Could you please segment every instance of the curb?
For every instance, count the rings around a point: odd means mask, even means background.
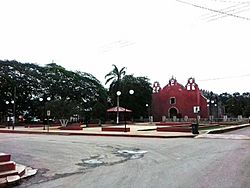
[[[171,136],[157,135],[144,135],[126,134],[109,134],[105,133],[101,134],[97,133],[86,133],[68,132],[43,132],[29,131],[11,130],[0,130],[0,133],[7,133],[24,134],[36,134],[53,135],[58,135],[71,136],[75,135],[76,136],[104,136],[121,137],[130,137],[147,138],[193,138],[198,135],[175,135]]]
[[[206,133],[208,134],[218,134],[232,131],[243,128],[250,126],[250,124],[246,124],[244,125],[233,127],[223,128],[216,130],[211,130]]]

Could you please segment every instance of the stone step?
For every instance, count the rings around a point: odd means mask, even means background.
[[[12,170],[8,171],[2,172],[0,174],[0,178],[4,178],[8,176],[14,175],[18,175],[18,171],[16,170]]]
[[[18,175],[22,178],[28,177],[36,174],[37,173],[37,169],[33,169],[29,167],[27,167],[23,165],[19,164],[15,164],[15,169],[6,171],[0,172],[0,178],[4,178],[11,175]]]
[[[21,179],[19,175],[13,175],[11,176],[7,176],[7,178],[6,179],[8,184],[11,184],[16,183]]]
[[[16,171],[17,171],[19,176],[22,177],[25,175],[26,171],[26,166],[20,164],[16,164]]]
[[[10,154],[0,153],[0,162],[5,162],[10,161],[11,157],[11,155]]]
[[[33,169],[30,167],[26,167],[25,172],[26,173],[22,176],[20,177],[23,178],[24,178],[32,176],[36,174],[38,170],[37,169]]]
[[[27,167],[23,165],[19,164],[17,164],[13,161],[10,161],[11,157],[11,155],[10,154],[0,153],[0,188],[5,187],[14,186],[20,183],[20,179],[35,175],[37,173],[37,169],[32,169],[31,167]]]
[[[27,167],[23,165],[17,164],[16,165],[16,170],[9,171],[0,173],[0,188],[7,187],[11,187],[19,184],[20,183],[20,179],[26,178],[35,175],[37,173],[37,169],[32,169],[31,167]]]
[[[0,188],[8,187],[7,186],[7,178],[0,178]]]
[[[0,162],[0,172],[2,172],[14,170],[16,169],[16,165],[15,162],[11,161],[6,161],[8,162]]]
[[[4,178],[0,178],[0,188],[9,187],[11,187],[19,184],[20,183],[20,179],[21,179],[19,175],[12,175],[8,176]]]

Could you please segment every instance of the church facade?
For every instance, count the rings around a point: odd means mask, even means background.
[[[159,82],[154,82],[153,86],[152,103],[152,114],[155,121],[161,121],[165,118],[172,118],[170,119],[178,118],[182,118],[186,119],[191,118],[196,118],[198,114],[201,118],[209,118],[209,112],[207,104],[207,99],[203,96],[201,91],[196,83],[194,78],[189,78],[187,84],[184,86],[178,83],[176,79],[172,77],[169,82],[165,87],[161,88]]]

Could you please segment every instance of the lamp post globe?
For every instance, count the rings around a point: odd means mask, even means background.
[[[121,94],[121,91],[117,91],[116,94],[118,96],[122,95]]]
[[[134,94],[134,90],[130,89],[132,90],[129,90],[129,94],[133,95]]]

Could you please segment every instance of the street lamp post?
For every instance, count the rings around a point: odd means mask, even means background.
[[[39,101],[42,102],[44,101],[44,105],[43,116],[43,121],[44,127],[43,125],[43,130],[45,130],[45,124],[46,124],[45,120],[45,116],[47,116],[47,121],[48,127],[49,125],[49,118],[48,120],[49,115],[48,117],[46,111],[46,101],[50,101],[51,99],[51,97],[46,97],[48,98],[39,98]]]
[[[7,122],[8,128],[9,130],[9,115],[7,118]],[[6,105],[10,104],[9,103],[9,101],[5,101]],[[8,114],[8,106],[7,108],[7,116]]]
[[[216,114],[217,122],[219,122],[219,115],[220,117],[219,112],[219,103],[218,96],[216,96],[215,99],[215,105],[214,105],[216,109],[214,110],[216,110]]]
[[[10,118],[8,112],[8,106],[7,108],[7,116],[8,114],[7,121],[8,129],[10,128],[10,124],[9,121],[10,123]],[[5,101],[6,105],[10,104],[9,103],[9,101]]]
[[[9,121],[12,121],[12,128],[14,131],[15,123],[15,99],[13,100],[9,101],[11,102],[7,101],[5,102],[6,104],[7,105],[11,103],[12,105],[13,103],[13,110],[12,117],[9,118],[8,116],[9,119],[8,124],[8,130],[10,127]]]
[[[126,127],[126,123],[127,125],[126,120],[126,105],[125,108],[125,117],[124,115],[125,119],[125,132],[127,132]],[[132,95],[134,94],[134,90],[130,89],[132,90],[129,90],[129,94]]]
[[[119,96],[121,95],[121,91],[117,91],[116,93],[117,97],[117,124],[119,124]],[[127,125],[126,120],[126,106],[125,108],[125,113],[124,111],[125,115],[124,117],[125,123],[125,133],[126,131],[126,123]],[[129,94],[132,95],[134,94],[134,90],[130,89],[132,90],[129,90]]]
[[[216,115],[216,120],[215,121],[219,122],[219,114],[218,103],[216,103],[214,104]],[[216,102],[217,102],[217,101],[216,100]]]
[[[119,96],[121,95],[121,91],[117,91],[116,93],[117,97],[117,115],[116,122],[118,126],[119,123]]]
[[[209,120],[211,124],[213,120],[213,114],[212,105],[214,105],[214,100],[212,100],[211,98],[207,100],[208,104],[207,105],[209,108]]]
[[[43,121],[44,127],[43,125],[43,130],[45,130],[45,103],[44,101],[43,110]],[[43,102],[43,98],[39,98],[39,101],[42,102]]]
[[[48,109],[46,114],[47,116],[47,131],[49,131],[49,123],[50,111]],[[47,101],[50,101],[51,99],[51,97],[47,97]]]
[[[150,120],[149,107],[149,104],[144,105],[146,106],[148,114],[148,123]]]
[[[11,102],[13,105],[13,117],[12,128],[14,131],[15,126],[15,122],[16,110],[16,85],[14,88],[14,98]]]

